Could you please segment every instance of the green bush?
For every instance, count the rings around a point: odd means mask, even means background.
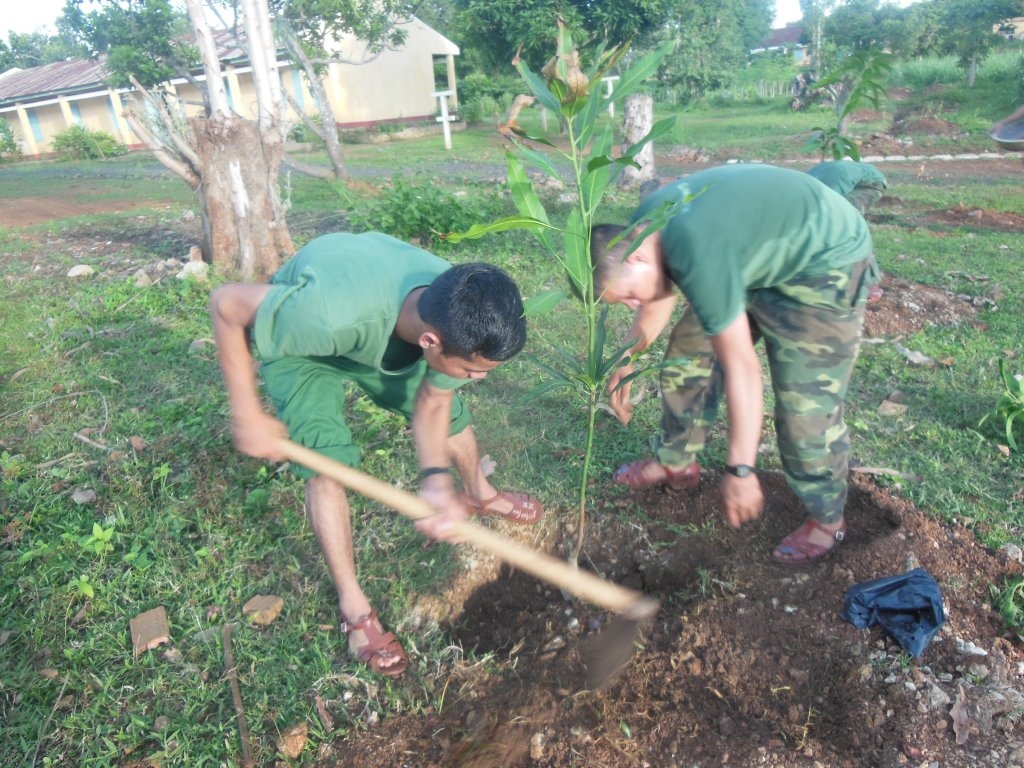
[[[510,104],[516,94],[523,93],[525,89],[517,78],[505,76],[497,77],[492,77],[480,72],[475,72],[468,75],[459,82],[459,101],[464,104],[481,97],[488,96],[500,102],[502,98],[507,98]]]
[[[491,78],[486,74],[477,72],[468,75],[461,79],[459,83],[459,97],[461,102],[466,104],[475,100],[483,96],[493,96],[493,84]]]
[[[21,157],[22,153],[12,128],[8,121],[4,118],[0,118],[0,162]]]
[[[496,99],[487,95],[481,95],[462,103],[460,107],[460,115],[468,125],[478,125],[494,122],[502,113]]]
[[[304,122],[300,121],[295,124],[287,133],[287,137],[289,141],[300,143],[306,143],[321,144],[323,141],[316,131]],[[322,125],[322,118],[317,114],[312,120],[318,125]]]
[[[444,244],[438,235],[465,230],[475,223],[510,212],[504,196],[481,186],[469,186],[461,196],[434,185],[411,183],[401,178],[393,178],[390,187],[379,196],[357,200],[349,212],[354,231],[380,231],[405,240],[416,240],[436,246]]]
[[[53,143],[53,149],[60,158],[77,160],[102,159],[125,155],[128,151],[128,147],[120,143],[110,134],[100,131],[92,131],[81,126],[73,126],[57,134]]]

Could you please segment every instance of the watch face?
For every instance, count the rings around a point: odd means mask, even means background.
[[[739,465],[735,466],[727,466],[727,470],[729,473],[742,478],[753,474],[754,468],[748,465]]]

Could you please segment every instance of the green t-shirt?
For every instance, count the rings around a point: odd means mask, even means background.
[[[873,165],[866,163],[847,161],[827,161],[810,168],[807,173],[816,178],[824,184],[842,195],[846,195],[858,186],[864,183],[883,190],[887,184],[885,176]]]
[[[259,307],[254,326],[254,343],[261,358],[266,361],[284,357],[342,358],[385,374],[403,374],[422,359],[422,349],[392,336],[404,301],[413,290],[431,284],[437,276],[451,267],[450,263],[421,249],[381,233],[328,234],[312,240],[282,266],[270,281],[272,286]],[[431,384],[443,389],[453,389],[468,380],[458,379],[431,370],[426,374]]]
[[[681,289],[708,334],[717,335],[746,310],[748,291],[779,286],[861,261],[872,254],[872,242],[864,218],[843,197],[820,184],[806,173],[765,165],[730,165],[697,172],[649,196],[633,214],[631,224],[670,201],[697,195],[669,220],[661,233],[663,254],[670,279]]]

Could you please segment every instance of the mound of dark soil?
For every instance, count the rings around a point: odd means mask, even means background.
[[[848,507],[849,537],[829,559],[801,569],[774,564],[769,557],[772,546],[802,519],[780,475],[763,475],[768,507],[762,520],[737,533],[720,522],[717,473],[708,471],[698,491],[601,489],[607,500],[589,532],[584,562],[607,578],[660,597],[664,606],[630,664],[602,691],[585,690],[587,656],[579,641],[607,623],[605,614],[507,569],[467,594],[453,632],[460,645],[504,660],[508,673],[500,678],[471,668],[453,671],[443,711],[389,718],[369,732],[324,750],[318,765],[356,768],[462,766],[767,766],[1019,766],[1024,758],[1019,720],[1024,652],[1004,633],[999,615],[990,607],[990,586],[1021,574],[1020,563],[985,550],[966,529],[938,524],[860,474],[855,475]],[[926,568],[941,584],[948,613],[946,626],[920,659],[914,660],[880,630],[856,630],[839,616],[847,590],[854,584],[919,566]]]

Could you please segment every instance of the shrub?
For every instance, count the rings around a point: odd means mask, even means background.
[[[7,160],[20,158],[22,154],[21,150],[12,128],[8,121],[4,118],[0,118],[0,162]]]
[[[354,231],[380,231],[402,239],[429,242],[435,247],[443,244],[438,235],[467,229],[478,221],[494,217],[506,211],[508,205],[503,196],[481,187],[470,187],[464,195],[459,196],[435,185],[415,184],[400,178],[394,178],[390,187],[377,197],[360,199],[353,204],[350,215]]]
[[[460,115],[468,125],[478,125],[492,122],[502,114],[497,100],[487,95],[481,95],[465,102],[460,107]]]
[[[476,72],[465,76],[459,83],[459,93],[460,101],[467,104],[483,96],[493,96],[493,84],[490,77],[483,73]]]
[[[92,131],[81,126],[73,126],[57,134],[53,143],[53,149],[61,159],[72,159],[76,160],[99,159],[125,155],[128,151],[127,146],[118,142],[112,135],[101,131]]]
[[[289,141],[300,143],[306,143],[321,144],[324,142],[312,127],[308,126],[304,121],[299,121],[292,126],[287,133],[287,137]],[[317,114],[312,120],[318,125],[322,125],[322,118]]]

